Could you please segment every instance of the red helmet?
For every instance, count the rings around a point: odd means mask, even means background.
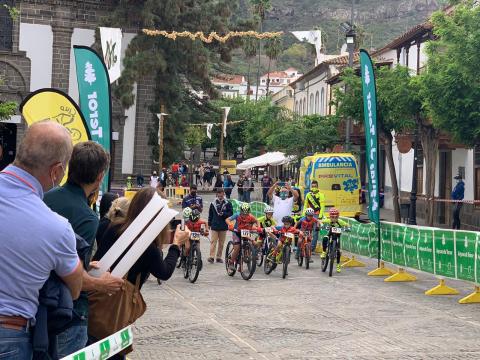
[[[332,216],[332,215],[335,216],[339,216],[339,210],[335,208],[331,208],[329,211],[329,215]]]

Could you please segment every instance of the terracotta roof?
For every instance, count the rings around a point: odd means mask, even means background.
[[[347,66],[349,61],[349,55],[344,55],[328,60],[324,61],[323,63],[330,65],[343,65]],[[354,60],[353,58],[354,63],[359,61],[359,52],[355,52],[357,53],[354,53]]]
[[[282,71],[276,71],[272,72],[262,75],[261,78],[266,78],[269,74],[271,79],[273,77],[282,78],[290,78],[290,77],[286,72]]]
[[[213,83],[219,83],[238,84],[242,84],[245,80],[243,76],[241,75],[233,75],[221,74],[217,74],[212,80]]]

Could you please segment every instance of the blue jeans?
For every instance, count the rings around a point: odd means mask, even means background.
[[[57,336],[58,348],[58,355],[60,359],[79,350],[84,348],[88,341],[87,326],[72,326]]]
[[[5,328],[0,325],[0,359],[19,360],[32,359],[32,348],[31,335],[28,330],[17,330],[9,329]]]

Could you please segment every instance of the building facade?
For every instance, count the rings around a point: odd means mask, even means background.
[[[115,1],[111,0],[102,1],[86,0],[77,1],[67,0],[23,0],[6,2],[18,9],[20,13],[19,18],[9,21],[6,9],[0,9],[1,22],[0,37],[0,71],[4,81],[0,88],[0,99],[21,102],[28,93],[43,88],[55,88],[65,92],[78,102],[78,94],[75,65],[73,54],[73,45],[93,46],[95,39],[95,29],[99,26],[101,19],[111,11]],[[149,76],[137,82],[135,89],[136,97],[135,104],[126,111],[114,97],[112,101],[112,157],[111,168],[113,182],[121,183],[127,175],[150,174],[154,166],[151,154],[151,148],[148,144],[148,132],[153,120],[149,108],[154,102],[154,83]],[[2,167],[15,155],[16,144],[23,135],[26,126],[22,118],[18,115],[11,118],[0,130],[0,138],[4,154],[10,155],[0,163]],[[123,29],[122,58],[129,43],[136,35],[136,29]]]

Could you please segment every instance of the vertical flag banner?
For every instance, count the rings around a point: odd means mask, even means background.
[[[223,124],[222,123],[223,132],[223,136],[226,137],[227,135],[227,120],[229,113],[231,109],[230,107],[223,107],[224,111]]]
[[[66,94],[59,90],[48,88],[44,88],[31,93],[23,101],[20,105],[20,111],[25,119],[28,126],[40,121],[48,119],[55,121],[65,127],[71,135],[73,144],[90,140],[91,139],[89,130],[81,111],[77,104]],[[61,182],[64,183],[66,180],[67,174]]]
[[[211,134],[212,132],[213,124],[207,124],[207,136],[210,140],[212,138],[212,134]]]
[[[104,61],[108,70],[109,75],[110,79],[110,84],[114,82],[120,77],[121,73],[120,61],[121,59],[121,52],[122,32],[120,28],[112,28],[100,27],[100,34]]]
[[[378,151],[377,114],[377,105],[375,79],[372,61],[366,50],[360,50],[360,58],[362,82],[364,106],[364,125],[366,137],[366,154],[368,167],[369,191],[369,216],[370,220],[378,224],[380,217],[379,202]]]
[[[107,68],[101,57],[92,48],[81,46],[74,46],[74,51],[79,92],[79,100],[80,108],[89,128],[92,140],[98,143],[109,153],[111,149],[111,93],[109,77]],[[102,184],[100,190],[104,193],[108,191],[110,187],[110,174],[106,173]]]

